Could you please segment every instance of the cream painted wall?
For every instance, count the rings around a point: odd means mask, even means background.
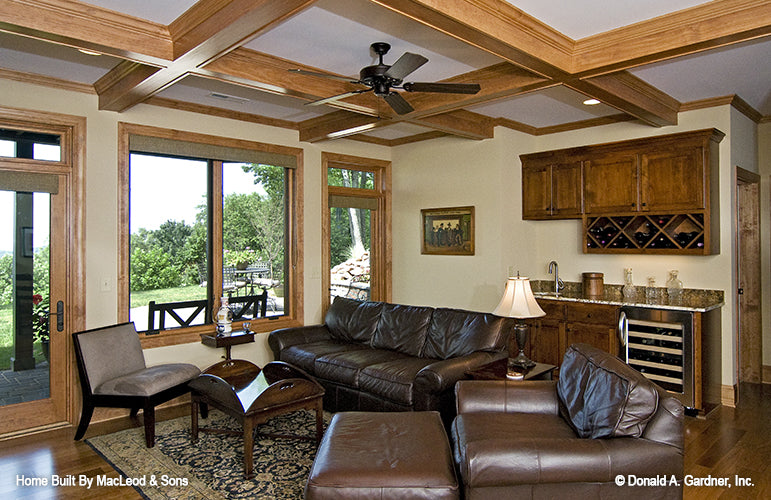
[[[92,328],[113,323],[117,320],[117,230],[118,224],[117,201],[117,160],[118,122],[126,122],[256,141],[304,149],[304,271],[304,319],[307,324],[321,322],[321,152],[325,151],[390,160],[391,152],[389,148],[349,140],[332,141],[319,144],[300,143],[296,131],[195,114],[146,105],[139,105],[123,113],[99,111],[96,96],[3,80],[0,105],[9,107],[84,116],[87,120],[86,159],[85,173],[86,187],[86,326]],[[219,360],[223,352],[196,343],[180,346],[145,350],[148,365],[171,361],[188,360],[203,368]],[[259,334],[256,343],[233,348],[233,353],[262,365],[272,358],[267,342],[267,334]],[[102,291],[100,284],[107,281],[111,290]]]
[[[394,148],[394,301],[415,304],[439,305],[491,311],[496,305],[510,265],[534,279],[549,279],[547,268],[550,259],[560,263],[560,276],[567,281],[580,281],[582,271],[604,272],[606,283],[622,283],[623,267],[633,267],[635,284],[644,285],[648,276],[655,277],[658,285],[663,287],[670,269],[678,269],[685,287],[733,291],[733,178],[735,161],[749,164],[753,153],[749,153],[755,140],[754,125],[729,106],[680,113],[678,125],[656,129],[632,122],[535,137],[497,127],[494,139],[478,142],[444,139]],[[522,221],[521,216],[521,166],[519,154],[675,133],[716,127],[727,135],[720,144],[720,204],[721,252],[713,256],[604,255],[582,253],[581,221]],[[476,256],[470,257],[420,255],[420,208],[476,205]],[[726,305],[722,308],[723,384],[734,384],[734,298],[726,292]]]
[[[758,125],[758,172],[761,177],[761,195],[760,199],[761,209],[761,266],[762,288],[763,346],[763,364],[771,367],[771,122],[766,122]]]

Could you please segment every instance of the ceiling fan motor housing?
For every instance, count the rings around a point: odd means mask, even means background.
[[[382,64],[367,66],[360,71],[360,82],[372,88],[373,88],[375,95],[381,96],[390,94],[390,88],[401,84],[402,80],[388,77],[385,74],[391,66]]]

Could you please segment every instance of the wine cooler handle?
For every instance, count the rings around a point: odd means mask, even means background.
[[[628,339],[628,321],[626,313],[622,310],[619,314],[618,331],[619,338],[624,352],[624,360],[628,362],[628,347],[627,343]]]

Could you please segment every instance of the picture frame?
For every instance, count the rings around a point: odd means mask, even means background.
[[[464,206],[462,207],[434,208],[421,210],[421,254],[432,255],[475,255],[475,206]]]

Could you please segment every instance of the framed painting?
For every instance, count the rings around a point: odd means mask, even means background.
[[[421,209],[422,231],[422,238],[421,253],[432,255],[474,255],[474,234],[475,226],[473,205],[464,207],[458,207],[427,209]]]

